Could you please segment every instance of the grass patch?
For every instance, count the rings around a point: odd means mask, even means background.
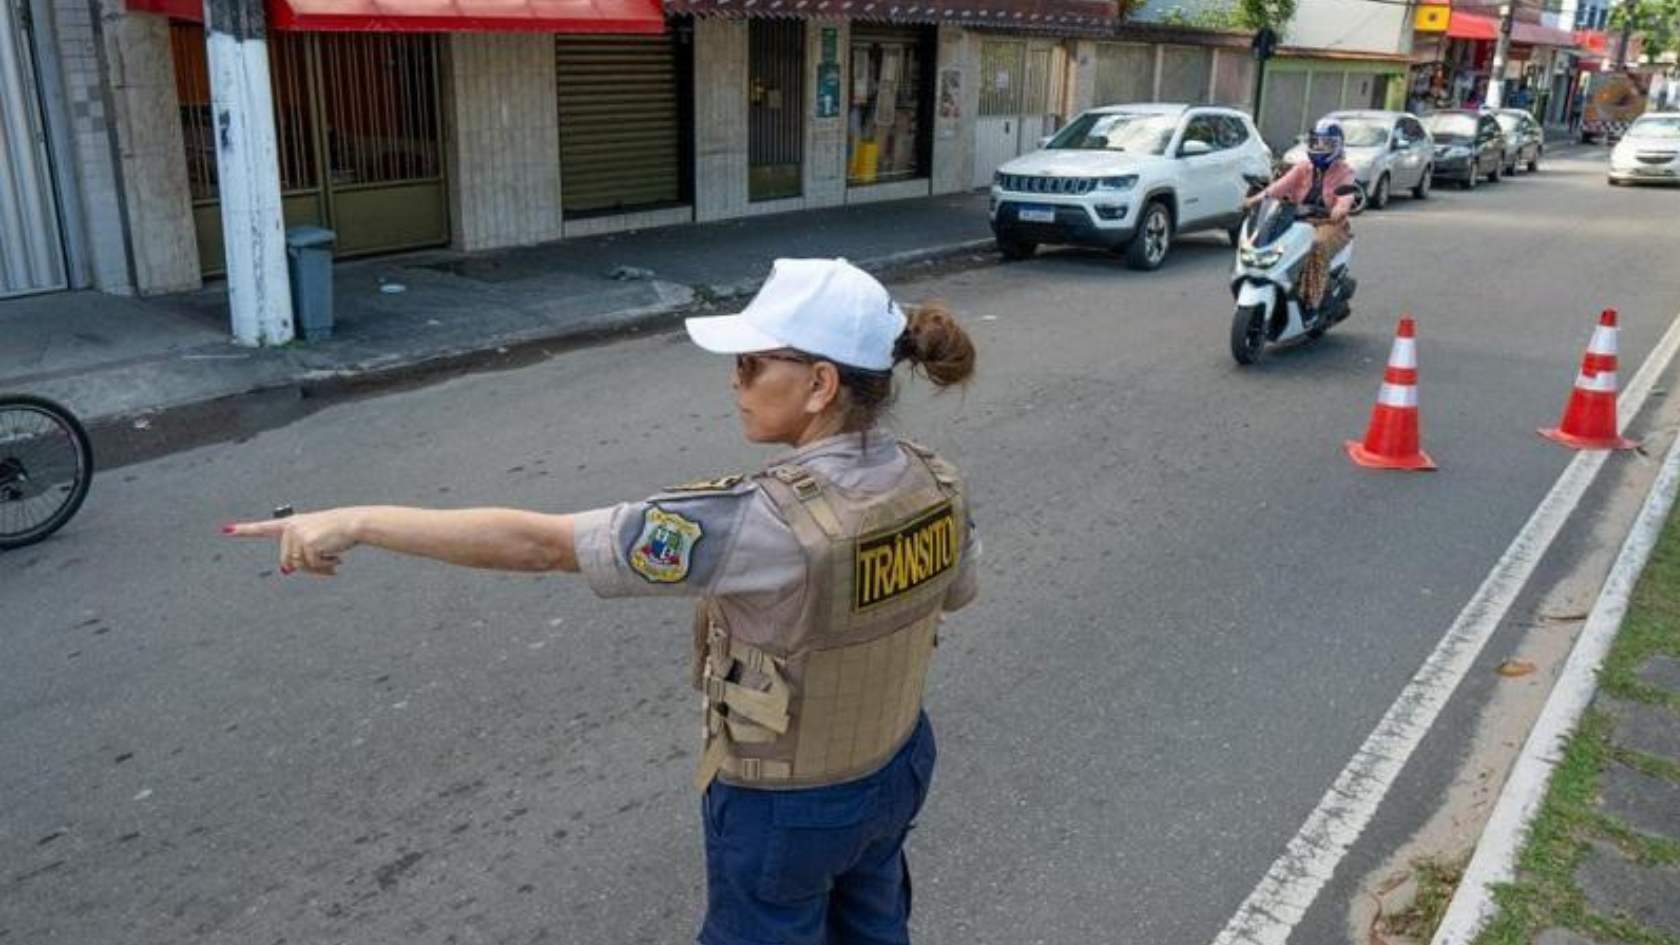
[[[1436,858],[1424,858],[1413,862],[1413,872],[1417,889],[1413,901],[1405,910],[1382,918],[1381,929],[1384,933],[1406,937],[1419,941],[1427,942],[1433,937],[1443,918],[1462,877],[1469,858],[1452,861]]]
[[[1476,940],[1476,945],[1528,945],[1544,929],[1562,926],[1599,941],[1644,945],[1680,945],[1680,938],[1657,932],[1625,918],[1594,913],[1573,877],[1593,840],[1608,841],[1642,865],[1680,864],[1680,843],[1641,834],[1595,806],[1602,771],[1615,762],[1658,777],[1680,778],[1680,764],[1613,745],[1614,717],[1595,708],[1588,711],[1568,743],[1517,863],[1517,880],[1494,890],[1498,913]],[[1680,514],[1672,514],[1633,595],[1629,611],[1600,675],[1600,689],[1616,698],[1680,710],[1680,695],[1649,685],[1638,677],[1638,670],[1654,655],[1680,656]]]

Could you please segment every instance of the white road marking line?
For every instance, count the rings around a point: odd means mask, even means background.
[[[1458,889],[1431,945],[1462,945],[1471,941],[1495,911],[1491,886],[1512,880],[1517,853],[1543,798],[1554,768],[1561,760],[1564,740],[1573,732],[1597,690],[1597,674],[1624,619],[1632,593],[1656,543],[1680,489],[1680,438],[1675,439],[1562,671],[1506,783]]]
[[[1434,649],[1268,871],[1215,939],[1214,945],[1284,945],[1346,853],[1367,826],[1398,775],[1517,598],[1544,555],[1611,454],[1607,451],[1579,451]],[[1679,313],[1618,401],[1619,422],[1623,428],[1643,407],[1656,382],[1680,348],[1680,317]]]

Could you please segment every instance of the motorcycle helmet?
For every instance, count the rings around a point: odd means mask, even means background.
[[[1343,132],[1338,122],[1325,117],[1317,123],[1308,137],[1307,144],[1308,155],[1315,168],[1323,170],[1335,163],[1343,155],[1344,139]]]

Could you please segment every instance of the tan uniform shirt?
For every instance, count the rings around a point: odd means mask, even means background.
[[[754,481],[746,480],[725,489],[698,492],[676,491],[579,514],[575,520],[575,541],[581,570],[595,594],[604,597],[649,596],[727,597],[734,611],[752,616],[734,625],[743,642],[759,645],[769,642],[775,628],[800,617],[806,585],[806,560],[792,531]],[[847,490],[885,490],[901,479],[910,460],[889,433],[877,430],[865,435],[853,433],[825,439],[778,458],[773,465],[799,464]],[[975,596],[980,545],[972,525],[943,609],[958,610]]]

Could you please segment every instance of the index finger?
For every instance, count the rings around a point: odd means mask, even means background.
[[[283,534],[288,523],[284,519],[228,524],[222,527],[222,531],[226,535],[237,537],[251,537],[255,538],[276,537]]]

